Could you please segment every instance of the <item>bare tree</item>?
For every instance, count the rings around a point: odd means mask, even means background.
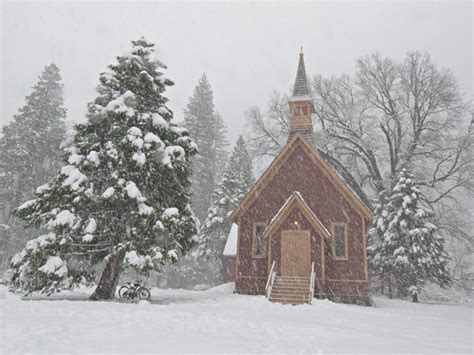
[[[286,142],[289,133],[290,125],[288,100],[288,96],[275,91],[271,95],[268,104],[267,111],[263,114],[259,107],[252,107],[248,109],[245,115],[247,120],[250,125],[250,131],[248,144],[252,151],[253,156],[262,157],[275,157],[283,147]]]
[[[472,118],[459,90],[454,76],[448,69],[441,69],[431,62],[429,55],[410,51],[402,63],[398,63],[377,53],[358,59],[355,78],[345,75],[336,78],[324,79],[317,75],[313,81],[315,96],[315,114],[322,127],[314,129],[321,135],[317,139],[319,147],[324,150],[335,165],[346,167],[349,174],[353,176],[363,190],[371,194],[390,188],[395,176],[405,163],[413,164],[425,190],[434,204],[444,199],[450,199],[458,189],[466,189],[472,193],[472,184],[469,178],[473,168],[472,147],[473,139]],[[287,106],[287,96],[274,92],[271,96],[265,114],[257,107],[250,108],[246,114],[250,127],[250,143],[254,156],[275,156],[285,144],[289,130],[289,114]]]

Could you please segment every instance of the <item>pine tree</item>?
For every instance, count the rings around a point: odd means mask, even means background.
[[[215,188],[224,168],[227,157],[226,149],[227,145],[226,137],[226,129],[222,119],[218,112],[215,110],[213,92],[205,74],[204,73],[195,88],[193,96],[189,98],[189,102],[184,112],[184,118],[185,126],[189,131],[191,136],[199,147],[198,155],[192,159],[193,170],[192,183],[192,201],[193,209],[198,217],[201,221],[206,217],[206,213],[211,203],[211,195]]]
[[[0,222],[7,223],[9,219],[11,210],[34,196],[36,186],[44,183],[50,179],[59,166],[60,156],[59,146],[65,135],[65,121],[66,111],[63,105],[63,86],[58,66],[51,64],[45,67],[31,94],[27,96],[25,104],[14,117],[12,122],[3,126],[0,141],[0,175],[2,188],[0,190],[0,207],[3,217]]]
[[[208,210],[208,214],[201,229],[200,238],[199,255],[209,260],[211,264],[214,264],[215,276],[219,280],[223,280],[223,253],[226,241],[232,225],[229,215],[237,208],[241,200],[249,190],[253,184],[252,162],[243,137],[239,136],[226,169],[222,178],[212,196],[212,204]]]
[[[212,195],[212,203],[208,210],[208,214],[202,226],[199,237],[199,244],[177,267],[170,271],[170,276],[176,285],[183,287],[193,284],[201,284],[214,285],[222,282],[224,274],[223,252],[232,223],[229,217],[230,213],[237,208],[241,200],[253,185],[252,161],[243,138],[241,135],[237,141],[222,177]]]
[[[372,287],[379,288],[382,294],[384,294],[386,284],[388,287],[388,294],[391,299],[392,295],[391,288],[390,271],[389,264],[385,264],[385,260],[389,257],[390,252],[383,243],[384,234],[388,226],[388,213],[387,209],[389,200],[387,195],[387,191],[384,189],[378,196],[377,203],[375,207],[373,222],[368,234],[368,242],[367,253],[369,265],[369,270],[372,277],[371,283]]]
[[[433,218],[433,213],[422,205],[424,198],[415,185],[415,177],[406,169],[402,169],[390,197],[387,208],[388,215],[382,241],[374,246],[372,251],[380,272],[389,280],[389,285],[393,284],[400,298],[410,294],[414,302],[418,302],[418,294],[426,282],[432,282],[444,287],[451,285],[451,279],[447,269],[448,257],[444,249],[444,241],[438,233],[435,225],[429,221]]]
[[[154,57],[154,44],[142,39],[133,42],[132,50],[116,58],[116,62],[100,75],[99,96],[88,105],[88,122],[75,125],[75,133],[65,144],[64,165],[49,183],[37,189],[37,198],[20,206],[17,213],[30,224],[39,224],[47,228],[49,232],[27,243],[26,247],[12,259],[13,276],[12,287],[30,292],[39,290],[49,293],[93,277],[88,263],[96,264],[105,263],[98,285],[90,299],[113,299],[118,279],[123,268],[132,268],[143,274],[182,257],[195,242],[195,218],[190,208],[189,188],[190,165],[188,159],[196,152],[196,147],[186,130],[172,123],[173,113],[165,106],[168,100],[164,95],[166,87],[174,84],[162,74],[166,66]]]
[[[200,233],[200,237],[202,255],[213,256],[222,254],[232,223],[228,215],[237,208],[239,203],[251,187],[253,183],[252,166],[251,158],[246,146],[243,136],[239,136],[224,174],[212,196],[212,202]]]

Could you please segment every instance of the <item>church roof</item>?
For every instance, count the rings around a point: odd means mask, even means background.
[[[304,60],[304,55],[302,51],[300,54],[296,77],[293,90],[293,94],[289,101],[311,100],[311,93],[307,78]]]

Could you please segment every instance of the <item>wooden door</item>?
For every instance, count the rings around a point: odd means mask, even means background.
[[[281,239],[281,275],[286,276],[309,276],[310,272],[310,235],[309,231],[283,231]]]

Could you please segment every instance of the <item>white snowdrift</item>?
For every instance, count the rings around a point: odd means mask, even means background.
[[[227,284],[205,291],[193,291],[152,289],[152,303],[91,302],[86,299],[92,290],[82,290],[54,295],[55,301],[33,300],[23,302],[19,296],[8,293],[5,287],[0,289],[1,349],[7,354],[42,353],[75,353],[79,354],[106,353],[120,354],[129,353],[302,353],[414,353],[419,354],[472,353],[472,305],[420,304],[384,299],[376,299],[377,307],[371,308],[333,303],[328,301],[315,300],[312,305],[293,306],[269,303],[263,296],[248,296],[232,294],[233,284]]]

